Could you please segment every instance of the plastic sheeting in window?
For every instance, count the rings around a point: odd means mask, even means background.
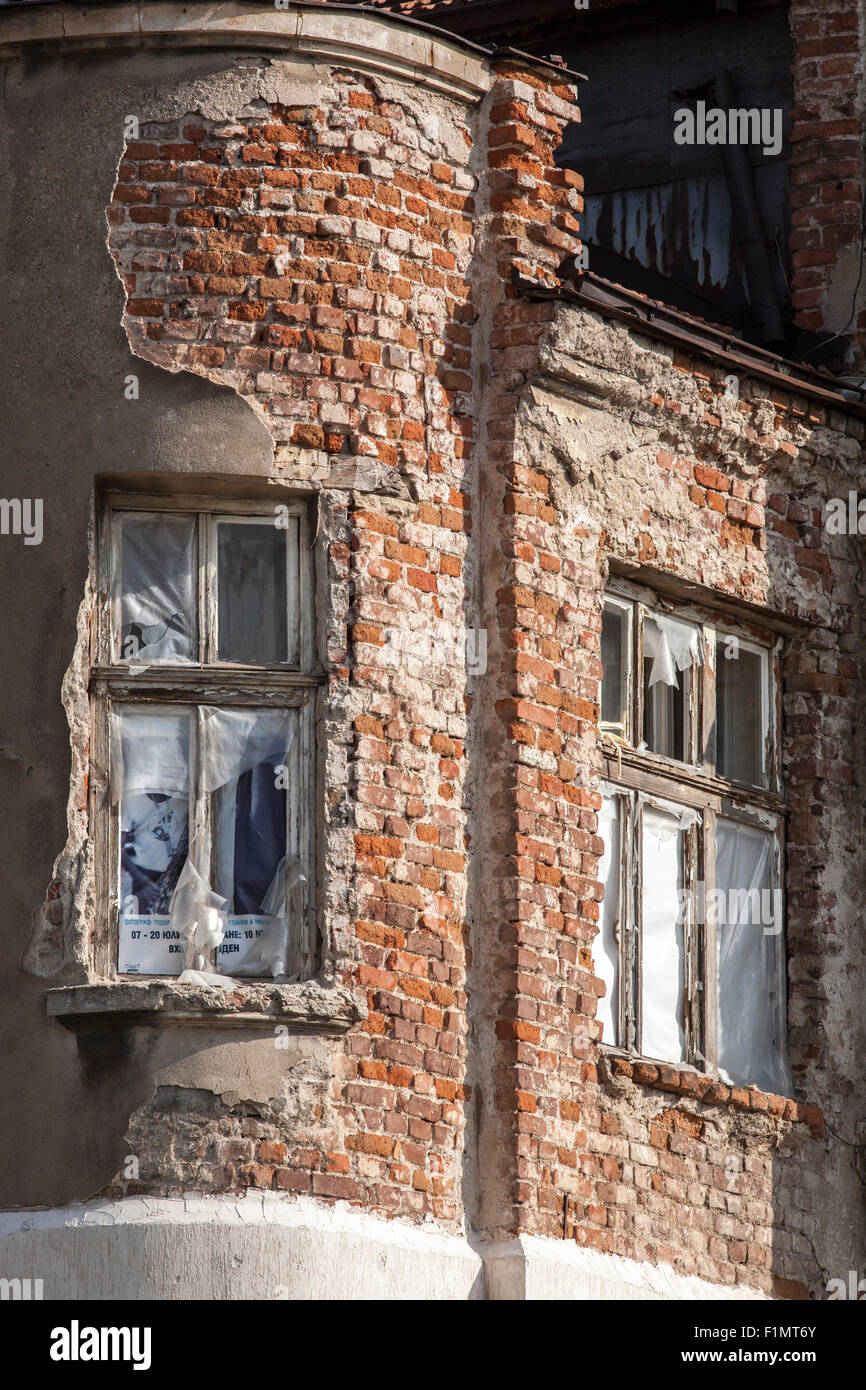
[[[783,1008],[783,936],[778,929],[778,907],[773,887],[773,838],[770,833],[719,818],[717,824],[716,855],[719,1019],[718,1028],[719,1066],[727,1080],[742,1084],[753,1084],[773,1093],[791,1094],[782,1030]]]
[[[681,620],[653,613],[646,613],[644,625],[644,655],[652,660],[648,685],[651,689],[657,682],[676,687],[679,682],[677,673],[693,665],[703,665],[703,650],[701,637],[696,627]]]
[[[286,951],[290,941],[289,917],[296,926],[300,920],[295,889],[303,879],[297,859],[286,857],[289,761],[297,717],[296,712],[270,711],[226,711],[210,709],[203,711],[203,745],[208,751],[202,782],[210,790],[218,790],[216,822],[217,862],[217,887],[228,903],[226,933],[217,953],[219,968],[229,973],[246,975],[274,973],[270,965],[280,955],[279,974],[288,970]]]
[[[685,927],[681,909],[683,874],[683,815],[644,802],[642,820],[642,939],[641,1050],[644,1055],[672,1063],[684,1061],[684,973]],[[686,819],[695,813],[685,812]]]
[[[189,664],[197,661],[197,599],[196,518],[183,515],[127,512],[117,515],[113,603],[115,656],[128,662]]]
[[[250,926],[243,925],[245,949],[241,959],[234,961],[227,959],[223,967],[237,977],[274,977],[285,972],[291,977],[296,973],[297,949],[293,953],[290,927],[292,923],[299,923],[303,909],[302,885],[307,881],[297,857],[284,856],[277,867],[273,880],[262,901],[260,912],[252,919],[237,919],[241,921],[252,921],[255,938],[250,940]]]
[[[211,890],[189,857],[185,864],[171,901],[170,910],[172,929],[179,931],[184,947],[184,969],[179,978],[179,983],[211,984],[226,987],[226,980],[210,969],[212,952],[218,947],[225,933],[227,916],[227,901]]]
[[[606,995],[598,1000],[596,1017],[602,1024],[602,1041],[615,1046],[621,1041],[618,1035],[618,999],[620,964],[619,944],[622,836],[622,811],[621,798],[615,795],[604,795],[599,816],[599,833],[604,843],[604,851],[599,868],[599,879],[604,885],[604,898],[602,902],[600,928],[594,947],[595,974],[606,984]]]
[[[190,710],[122,709],[112,714],[112,801],[119,801],[120,907],[118,968],[123,973],[178,975],[184,964],[184,947],[179,928],[172,920],[169,904],[189,854],[190,802]]]
[[[253,664],[277,664],[296,659],[297,608],[299,520],[289,516],[287,529],[271,523],[220,521],[217,526],[218,655],[220,660]]]
[[[201,707],[197,709],[119,710],[112,716],[112,798],[120,801],[122,894],[120,969],[123,973],[176,974],[183,968],[185,979],[203,980],[210,951],[216,950],[220,968],[229,972],[242,965],[246,974],[285,974],[291,924],[301,921],[297,888],[304,880],[297,859],[286,856],[287,828],[286,777],[298,712]],[[217,795],[216,836],[220,893],[209,884],[203,841],[195,838],[190,846],[189,819],[191,777],[199,799]],[[190,769],[190,736],[192,719],[196,718],[197,767]],[[262,942],[258,955],[247,956]]]
[[[287,711],[275,710],[222,709],[201,705],[201,760],[199,783],[201,791],[214,791],[265,761],[285,763],[293,740],[293,721]]]

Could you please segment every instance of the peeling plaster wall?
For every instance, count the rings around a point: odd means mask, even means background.
[[[862,983],[866,952],[861,923],[863,807],[861,541],[824,533],[825,502],[856,488],[862,465],[863,423],[741,376],[739,401],[725,396],[725,368],[682,353],[594,314],[562,306],[539,344],[538,371],[525,373],[514,432],[513,465],[522,522],[510,569],[510,610],[523,660],[510,732],[520,747],[523,849],[537,867],[526,875],[518,936],[522,959],[511,1035],[525,1095],[519,1118],[523,1230],[552,1237],[558,1225],[582,1245],[640,1260],[669,1262],[681,1273],[785,1297],[822,1297],[828,1279],[863,1263],[866,1239],[857,1148],[864,1135]],[[596,701],[601,601],[610,560],[632,567],[644,583],[685,580],[707,605],[732,600],[801,624],[787,635],[783,658],[783,765],[789,806],[786,882],[790,1053],[799,1103],[711,1083],[687,1072],[610,1058],[593,1045],[597,979],[567,970],[551,926],[576,907],[579,960],[590,969],[597,908],[587,882],[600,843],[577,827],[596,828],[561,803],[575,764],[585,764],[596,787],[601,766],[595,721],[567,692]],[[574,987],[569,1041],[550,1006]],[[736,1185],[727,1181],[725,1161],[733,1153],[739,1165]],[[563,1118],[579,1120],[576,1144],[567,1141]]]
[[[238,79],[234,59],[207,54],[86,56],[4,63],[0,126],[7,139],[0,204],[16,215],[4,218],[7,305],[0,344],[3,378],[16,384],[0,401],[3,496],[44,499],[44,540],[26,548],[21,537],[4,536],[0,545],[0,582],[6,594],[16,593],[15,614],[0,633],[5,753],[1,760],[3,818],[2,1026],[8,1064],[2,1081],[4,1113],[15,1118],[3,1156],[2,1205],[41,1205],[89,1196],[117,1172],[129,1147],[125,1137],[130,1113],[153,1091],[149,1072],[135,1063],[97,1076],[83,1066],[74,1037],[45,1017],[45,980],[19,968],[48,886],[62,873],[65,887],[49,890],[46,936],[35,947],[42,969],[55,970],[75,935],[66,915],[81,868],[82,786],[87,724],[83,703],[81,661],[88,576],[88,532],[96,473],[132,471],[211,473],[218,458],[221,471],[268,475],[274,454],[269,434],[233,390],[186,373],[172,375],[132,356],[122,324],[124,296],[106,247],[105,211],[114,188],[125,116],[154,108],[154,86],[168,90],[224,72],[230,86]],[[139,375],[139,400],[124,399],[124,378]],[[67,838],[67,799],[72,785],[70,839],[65,858],[53,868]],[[74,747],[60,693],[65,678]]]
[[[580,177],[554,168],[553,150],[578,108],[565,82],[502,59],[458,96],[345,65],[234,50],[91,53],[6,63],[3,92],[11,295],[2,360],[21,395],[3,401],[4,492],[46,499],[43,545],[2,537],[3,580],[21,600],[0,636],[4,690],[3,1103],[16,1142],[5,1156],[0,1205],[55,1208],[99,1194],[123,1217],[142,1196],[158,1227],[182,1193],[206,1192],[215,1212],[242,1187],[289,1204],[295,1224],[334,1201],[397,1217],[445,1243],[428,1265],[448,1296],[477,1296],[478,1260],[456,1236],[465,1222],[500,1243],[489,1289],[607,1289],[683,1298],[710,1285],[746,1296],[804,1297],[863,1260],[862,1188],[847,1139],[863,1141],[860,879],[863,750],[859,542],[822,533],[821,502],[857,486],[862,424],[743,379],[739,404],[723,398],[720,370],[580,309],[530,302],[511,288],[511,267],[549,287],[577,240]],[[71,1033],[45,1016],[45,985],[89,980],[90,849],[86,840],[88,541],[96,474],[239,475],[297,486],[312,498],[319,523],[318,624],[328,678],[320,700],[323,955],[366,1004],[366,1017],[343,1038],[299,1034],[280,1050],[267,1029],[132,1023]],[[612,558],[787,619],[784,750],[790,825],[788,865],[790,1021],[797,1098],[777,1097],[599,1053],[593,947],[598,921],[598,641],[603,584]],[[445,659],[390,664],[389,637],[445,624],[455,641]],[[460,646],[472,626],[488,632],[487,672],[468,680]],[[185,1240],[179,1269],[195,1250],[250,1251],[210,1235]],[[723,1158],[743,1154],[743,1190],[730,1193]],[[167,1238],[157,1231],[151,1268],[165,1281]],[[139,400],[123,398],[127,374],[139,376]],[[138,141],[121,136],[128,114],[139,117]]]
[[[38,1086],[0,1201],[32,1206],[91,1196],[253,1186],[363,1203],[372,1209],[459,1224],[478,1175],[464,1157],[469,791],[464,789],[470,702],[464,656],[479,589],[471,536],[473,417],[484,418],[484,372],[472,373],[472,342],[492,325],[473,303],[476,278],[502,292],[515,248],[525,270],[549,282],[563,251],[575,246],[576,176],[557,173],[551,153],[577,107],[561,79],[481,70],[446,93],[455,54],[427,54],[432,90],[368,71],[392,60],[380,54],[360,74],[332,65],[245,53],[92,55],[7,65],[5,92],[10,125],[33,130],[55,110],[68,138],[101,151],[87,178],[73,158],[51,223],[33,170],[63,164],[60,150],[20,147],[10,194],[37,219],[14,227],[59,254],[67,236],[80,235],[77,285],[56,287],[65,314],[80,295],[87,315],[64,326],[89,374],[79,414],[58,400],[58,441],[36,431],[31,403],[46,363],[31,342],[19,356],[26,405],[8,433],[57,473],[41,561],[60,551],[74,558],[66,603],[51,629],[70,631],[68,647],[21,703],[22,719],[42,711],[53,732],[42,776],[51,799],[70,783],[68,735],[56,695],[62,673],[73,755],[66,849],[61,825],[26,825],[27,851],[19,857],[17,951],[26,946],[28,1021],[14,1071]],[[201,1027],[180,1033],[93,1019],[77,1039],[42,1017],[44,986],[91,981],[93,873],[86,821],[88,722],[86,691],[93,581],[86,573],[93,477],[128,471],[141,475],[241,475],[296,485],[316,502],[319,653],[329,675],[320,700],[322,775],[319,813],[323,957],[366,998],[366,1020],[344,1041],[318,1039],[256,1071],[250,1037]],[[64,1149],[34,1164],[29,1150],[48,1115]],[[545,229],[520,242],[529,205],[512,195],[513,169],[540,204],[528,214]],[[34,572],[33,632],[49,577]],[[45,304],[21,301],[25,321],[45,322]],[[122,395],[128,372],[140,380],[136,402]],[[405,653],[405,640],[421,636],[439,645]],[[130,113],[138,120],[137,140],[119,138]],[[11,669],[35,665],[17,646]]]
[[[130,1132],[131,1150],[145,1157],[149,1175],[115,1190],[172,1193],[193,1182],[207,1189],[253,1185],[350,1199],[457,1220],[462,1096],[462,926],[465,896],[461,783],[466,727],[459,662],[465,643],[468,419],[470,299],[474,173],[465,167],[472,139],[462,105],[346,72],[326,73],[296,65],[243,92],[231,88],[232,120],[212,94],[188,93],[200,106],[172,120],[144,121],[124,152],[109,213],[109,243],[128,295],[124,322],[135,353],[173,372],[186,368],[232,387],[249,402],[276,442],[272,475],[288,482],[322,477],[329,492],[319,538],[328,562],[320,599],[330,673],[320,721],[328,755],[323,832],[325,930],[343,972],[354,971],[372,1012],[345,1058],[332,1048],[319,1077],[317,1101],[302,1104],[304,1089],[292,1076],[270,1107],[201,1106],[199,1097],[157,1092],[149,1119],[137,1117]],[[354,494],[336,485],[349,467],[357,484]],[[351,595],[347,611],[338,607],[341,589]],[[438,651],[424,637],[440,633]]]

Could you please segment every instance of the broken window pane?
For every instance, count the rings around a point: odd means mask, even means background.
[[[629,677],[629,610],[617,604],[605,602],[603,612],[601,643],[601,657],[603,669],[601,692],[601,723],[626,738],[628,729]]]
[[[169,916],[169,903],[188,855],[190,816],[190,711],[175,709],[157,711],[125,708],[112,715],[112,800],[119,801],[120,885],[120,920],[118,970],[122,973],[177,975],[184,968],[184,945]]]
[[[298,532],[299,518],[288,516],[286,527],[277,526],[272,519],[257,521],[220,520],[217,525],[218,659],[224,661],[268,665],[297,661]]]
[[[694,667],[703,664],[702,638],[694,625],[664,615],[646,613],[644,623],[644,739],[650,751],[681,761],[691,761],[689,711],[691,683],[694,678]]]
[[[773,838],[770,833],[718,818],[716,848],[717,876],[716,912],[718,945],[719,1066],[728,1080],[743,1084],[754,1084],[769,1092],[787,1094],[789,1089],[782,1034],[783,942],[780,890],[773,889]]]
[[[643,809],[642,824],[641,1050],[644,1055],[672,1063],[684,1060],[684,966],[685,932],[681,907],[683,880],[683,836],[681,818],[647,804]]]
[[[599,834],[604,842],[604,851],[599,867],[599,878],[604,886],[604,896],[601,908],[600,929],[594,945],[595,974],[606,984],[606,995],[598,1000],[596,1017],[602,1024],[601,1041],[613,1045],[620,1043],[618,1023],[621,923],[621,908],[622,798],[612,795],[603,797],[599,820]]]
[[[686,707],[687,684],[690,678],[690,672],[679,677],[679,683],[673,687],[660,682],[653,685],[649,683],[652,665],[651,659],[644,657],[644,739],[650,751],[681,761],[688,761]]]
[[[767,653],[752,651],[735,642],[728,643],[720,633],[717,652],[716,688],[717,770],[721,776],[755,785],[763,785],[765,778],[764,741],[765,737],[764,692],[766,685]]]
[[[197,660],[196,598],[197,594],[196,519],[185,515],[130,512],[117,514],[113,616],[115,656],[123,661],[147,663],[189,663]]]

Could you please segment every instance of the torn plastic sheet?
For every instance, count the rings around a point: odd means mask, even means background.
[[[288,969],[289,925],[286,884],[295,889],[300,865],[286,856],[287,794],[286,776],[294,734],[295,711],[229,711],[207,708],[202,711],[201,740],[204,753],[201,781],[204,791],[218,790],[215,828],[217,848],[217,888],[230,905],[226,934],[217,954],[218,968],[236,975],[284,975]]]
[[[604,843],[604,850],[599,867],[599,878],[605,888],[601,911],[600,929],[594,948],[595,974],[605,982],[606,990],[604,997],[598,999],[596,1018],[602,1025],[601,1041],[615,1046],[618,1042],[618,1005],[620,945],[620,909],[622,834],[622,812],[621,797],[611,791],[604,793],[599,818],[598,832]]]
[[[668,827],[668,833],[660,823],[654,832],[660,837],[666,834],[673,835],[702,823],[702,813],[697,809],[686,807],[659,797],[643,793],[636,793],[636,810],[647,807],[663,813],[673,825]]]
[[[130,708],[114,710],[111,717],[111,765],[110,792],[112,804],[138,793],[153,793],[188,798],[190,785],[190,710],[175,708],[165,710]]]
[[[226,929],[226,900],[211,890],[193,864],[192,859],[188,857],[171,900],[169,912],[173,929],[179,932],[184,945],[184,969],[178,978],[181,983],[214,984],[224,988],[228,985],[225,978],[208,969],[210,953],[220,945]]]
[[[754,1084],[771,1093],[790,1094],[790,1082],[784,1048],[783,1015],[782,934],[773,932],[777,907],[773,886],[773,835],[720,817],[716,823],[716,883],[722,908],[717,909],[717,927],[719,984],[718,1057],[720,1073],[729,1083]]]
[[[196,518],[188,516],[128,512],[118,515],[113,604],[115,653],[122,660],[133,662],[191,664],[197,659],[196,642],[197,571],[196,554]]]
[[[202,792],[214,791],[259,765],[266,762],[285,764],[293,739],[293,729],[286,711],[231,710],[200,706],[200,754],[199,785]]]
[[[283,856],[270,887],[263,900],[261,913],[250,919],[229,918],[229,927],[248,920],[255,924],[256,938],[241,961],[233,965],[229,958],[224,967],[237,977],[276,977],[287,972],[290,920],[298,921],[300,890],[306,879],[299,860],[293,856]]]
[[[693,625],[680,620],[654,613],[646,613],[644,625],[644,654],[653,661],[648,684],[650,688],[658,682],[671,686],[679,686],[677,673],[693,665],[704,665],[703,649],[698,629]]]

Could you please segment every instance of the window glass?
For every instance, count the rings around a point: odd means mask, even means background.
[[[674,1063],[684,1060],[684,972],[685,926],[681,908],[683,880],[683,835],[680,818],[646,804],[642,818],[642,935],[641,1049],[644,1055]]]
[[[650,751],[681,761],[687,760],[687,740],[686,701],[689,672],[679,676],[677,685],[671,686],[659,682],[653,685],[649,684],[652,665],[651,659],[644,659],[644,739]]]
[[[289,599],[297,594],[298,522],[296,517],[288,517],[289,530],[275,525],[273,520],[249,521],[220,520],[217,524],[218,657],[222,661],[264,665],[284,663],[297,660],[296,641],[289,620]]]
[[[116,533],[119,547],[114,576],[114,651],[119,660],[146,663],[189,663],[197,660],[196,600],[197,596],[196,519],[191,516],[129,512],[118,514]]]
[[[729,779],[761,786],[765,780],[764,744],[766,728],[763,697],[767,659],[766,653],[749,650],[737,642],[728,642],[720,633],[717,646],[716,679],[716,723],[717,735],[716,768],[719,774]]]
[[[606,602],[603,611],[601,642],[601,655],[603,670],[601,697],[601,722],[623,736],[627,734],[629,689],[628,677],[629,663],[629,611],[620,606]]]

